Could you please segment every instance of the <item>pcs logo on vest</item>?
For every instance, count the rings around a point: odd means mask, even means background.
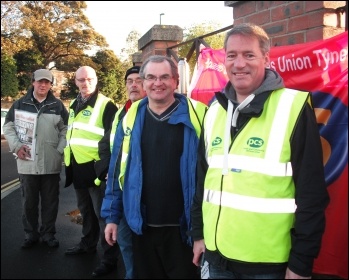
[[[216,146],[222,143],[222,139],[220,137],[216,137],[212,142],[212,146]]]
[[[130,136],[131,132],[131,130],[128,126],[125,131],[125,136]]]
[[[90,116],[92,114],[91,111],[87,110],[83,110],[82,113],[83,116]]]
[[[260,138],[256,137],[252,137],[248,139],[246,143],[248,147],[244,149],[246,150],[246,152],[258,153],[262,153],[264,151],[260,149],[264,144],[264,140]]]
[[[263,139],[256,137],[252,137],[248,139],[246,144],[250,147],[253,148],[258,148],[262,146],[263,146],[264,142]]]
[[[211,146],[212,151],[214,150],[218,150],[222,149],[222,144],[221,146],[222,140],[220,137],[216,137],[212,142],[212,148]]]

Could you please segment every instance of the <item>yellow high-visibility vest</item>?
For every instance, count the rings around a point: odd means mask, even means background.
[[[231,133],[226,133],[227,127],[231,127],[231,118],[227,121],[228,113],[216,101],[212,103],[205,117],[204,128],[207,161],[209,166],[204,182],[203,218],[205,243],[208,250],[214,251],[218,250],[225,258],[248,262],[282,263],[287,262],[291,245],[290,231],[293,226],[296,207],[295,202],[295,187],[292,176],[290,140],[299,117],[306,103],[310,102],[309,93],[286,89],[281,89],[273,92],[266,101],[261,116],[251,119],[244,128],[239,131],[232,145]]]
[[[68,123],[68,128],[66,136],[67,140],[67,145],[64,151],[65,165],[69,167],[71,159],[71,153],[73,153],[76,162],[80,164],[95,160],[99,160],[98,147],[98,143],[102,138],[104,134],[103,119],[103,113],[107,104],[111,99],[106,97],[99,93],[94,107],[89,106],[80,112],[75,116],[74,110],[70,108]]]

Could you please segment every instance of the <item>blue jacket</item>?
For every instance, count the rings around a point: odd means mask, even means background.
[[[101,216],[109,223],[119,224],[124,211],[128,223],[133,232],[139,235],[142,234],[143,224],[144,218],[141,211],[142,177],[141,137],[145,114],[148,102],[148,98],[146,97],[140,101],[132,133],[129,153],[124,182],[123,190],[120,189],[118,178],[120,171],[120,158],[119,158],[123,141],[124,132],[122,128],[122,122],[119,123],[114,141],[112,154],[109,166],[106,190],[102,205]],[[190,210],[196,186],[196,171],[197,151],[199,139],[191,122],[189,114],[188,102],[186,97],[177,93],[174,96],[180,100],[180,104],[177,109],[171,116],[167,123],[174,124],[180,123],[184,124],[184,143],[180,169],[184,200],[184,214],[181,220],[181,230],[183,239],[191,245],[191,240],[185,233],[191,229]],[[198,116],[202,125],[202,118]]]

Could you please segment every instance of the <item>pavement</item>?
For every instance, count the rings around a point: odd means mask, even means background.
[[[64,253],[66,249],[71,247],[80,242],[82,226],[78,222],[78,217],[72,213],[78,212],[74,188],[71,186],[67,188],[63,188],[63,183],[66,177],[63,170],[61,176],[60,200],[56,226],[57,232],[55,236],[59,241],[61,245],[57,248],[50,248],[45,244],[40,242],[29,249],[20,249],[24,239],[24,233],[21,218],[22,213],[21,194],[21,190],[17,179],[7,184],[1,185],[1,279],[92,279],[91,275],[93,271],[99,263],[102,250],[99,243],[95,254],[89,254],[74,256],[66,256]],[[117,269],[113,272],[103,277],[97,279],[124,279],[124,266],[121,255],[118,259]],[[312,279],[340,279],[342,278],[330,275],[313,275]]]
[[[58,215],[56,223],[56,237],[60,243],[59,248],[50,248],[45,244],[41,242],[28,249],[22,249],[21,246],[24,240],[24,233],[21,218],[22,213],[21,190],[17,183],[4,193],[2,189],[1,202],[1,279],[92,279],[91,274],[99,263],[102,252],[100,244],[98,244],[97,252],[93,254],[89,254],[73,256],[66,256],[64,253],[66,249],[72,247],[80,241],[82,226],[69,213],[77,211],[77,205],[74,187],[63,188],[63,183],[65,180],[64,170],[61,175],[60,201]],[[113,272],[103,277],[97,279],[124,279],[124,267],[121,255],[118,260],[117,269]]]

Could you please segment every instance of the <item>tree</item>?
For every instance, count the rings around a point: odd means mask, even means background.
[[[126,42],[126,47],[121,49],[121,55],[125,68],[126,69],[127,69],[133,66],[132,55],[137,52],[138,52],[139,48],[138,47],[138,41],[141,37],[141,35],[138,31],[134,30],[132,30],[127,37]]]
[[[1,36],[1,46],[2,52],[15,57],[18,68],[18,76],[20,89],[27,88],[32,72],[40,68],[46,68],[50,69],[55,68],[65,72],[68,79],[63,92],[63,98],[76,97],[77,90],[73,79],[72,78],[76,70],[83,65],[89,65],[97,70],[101,68],[98,63],[94,62],[93,57],[88,55],[87,52],[93,50],[99,50],[104,51],[108,45],[104,37],[100,35],[93,29],[83,11],[87,7],[85,1],[1,1],[1,21],[2,25]],[[114,76],[110,74],[109,78],[114,77],[115,81],[109,80],[107,93],[113,83],[117,93],[118,99],[122,100],[122,89],[117,82],[123,76],[114,71]],[[100,77],[108,76],[100,73]]]
[[[20,11],[20,7],[23,3],[20,1],[1,1],[1,52],[10,55],[14,54],[20,50],[26,48],[26,42],[21,39],[23,38],[19,36],[21,31],[20,26],[22,15]]]
[[[38,51],[41,55],[43,59],[41,65],[32,65],[32,71],[38,68],[48,68],[52,62],[62,65],[67,65],[62,62],[68,58],[72,61],[78,61],[87,56],[85,52],[96,47],[107,47],[108,45],[104,37],[95,32],[89,22],[88,18],[84,15],[83,10],[87,7],[85,1],[18,1],[17,5],[11,3],[16,1],[14,1],[2,1],[2,7],[1,16],[2,26],[4,23],[1,33],[1,46],[7,53],[11,53],[11,47],[20,41],[21,45],[20,50],[27,50]],[[10,23],[14,20],[12,16],[13,14],[17,15],[14,28]]]
[[[113,51],[109,50],[102,51],[98,51],[92,59],[94,63],[98,65],[97,74],[99,83],[99,87],[105,95],[109,97],[114,100],[118,104],[126,102],[127,98],[125,85],[123,77],[126,70],[122,63],[120,61],[115,55]]]
[[[75,83],[74,76],[75,78],[75,72],[67,72],[66,74],[65,72],[66,82],[63,86],[63,88],[61,91],[60,98],[63,100],[71,100],[77,97],[79,91]]]
[[[203,23],[192,25],[192,26],[184,28],[184,37],[183,42],[191,40],[215,31],[220,28],[218,23],[214,22]],[[218,49],[223,48],[224,39],[226,34],[224,33],[219,33],[214,35],[202,38],[207,45],[214,49]],[[179,57],[185,58],[188,54],[190,50],[194,43],[189,43],[179,47],[178,54]],[[190,67],[190,73],[193,73],[196,62],[196,56],[194,55],[187,61]],[[196,54],[196,52],[193,53]]]
[[[100,50],[93,56],[89,57],[89,61],[87,59],[83,65],[88,65],[95,69],[98,79],[98,84],[97,86],[104,95],[112,99],[115,103],[120,104],[124,103],[127,99],[126,90],[123,77],[126,70],[125,70],[123,65],[118,58],[117,58],[112,50]],[[76,66],[72,72],[66,73],[67,78],[67,83],[64,85],[65,89],[61,93],[61,99],[66,100],[76,98],[78,93],[78,89],[75,84],[74,75],[79,66]]]
[[[16,76],[17,72],[17,69],[16,64],[14,59],[9,56],[5,54],[1,54],[1,97],[5,97],[8,96],[12,97],[16,97],[18,92],[18,81]]]
[[[14,55],[14,59],[16,60],[17,70],[17,75],[19,86],[19,90],[22,91],[26,91],[29,85],[30,87],[31,84],[32,71],[37,69],[33,69],[33,65],[43,65],[43,58],[40,52],[36,50],[28,49],[26,50],[21,50]]]

